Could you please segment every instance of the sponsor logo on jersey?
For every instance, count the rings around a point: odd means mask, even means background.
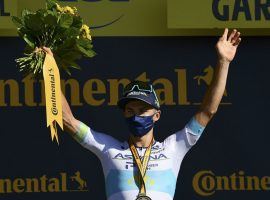
[[[127,154],[119,153],[116,155],[111,159],[126,160],[132,160],[133,158],[131,154]],[[153,160],[151,161],[158,160],[164,160],[169,159],[166,155],[161,153],[162,154],[154,155],[150,155],[150,161]],[[140,156],[141,159],[143,159],[143,156]]]

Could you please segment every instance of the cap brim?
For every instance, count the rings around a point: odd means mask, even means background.
[[[130,96],[128,97],[124,97],[119,100],[117,104],[119,108],[124,109],[126,104],[130,101],[133,100],[140,100],[157,109],[160,109],[154,106],[145,99],[141,98],[137,96]]]

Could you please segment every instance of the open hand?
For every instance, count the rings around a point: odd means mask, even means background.
[[[216,47],[219,58],[220,59],[224,61],[231,62],[235,56],[237,49],[241,41],[240,35],[240,31],[239,33],[235,28],[230,34],[228,38],[228,29],[226,28],[222,37],[221,36],[218,42],[217,41]]]

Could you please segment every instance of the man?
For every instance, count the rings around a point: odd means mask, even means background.
[[[230,62],[232,61],[236,53],[237,48],[241,40],[240,33],[234,29],[228,37],[228,29],[225,29],[224,33],[217,43],[216,47],[218,55],[218,60],[213,79],[206,93],[201,106],[198,111],[182,129],[166,138],[163,142],[159,142],[154,139],[154,133],[153,128],[155,123],[160,119],[161,113],[158,99],[152,86],[144,82],[136,81],[127,85],[124,90],[123,97],[118,101],[118,105],[122,110],[130,131],[129,136],[127,141],[121,142],[108,135],[93,130],[85,124],[74,117],[66,100],[63,94],[63,110],[64,130],[68,132],[83,146],[94,153],[101,161],[105,178],[107,199],[112,200],[136,200],[134,199],[172,200],[174,196],[177,178],[182,160],[189,149],[194,145],[201,135],[204,129],[216,112],[225,90],[227,76]],[[53,55],[49,49],[44,48],[49,54]]]

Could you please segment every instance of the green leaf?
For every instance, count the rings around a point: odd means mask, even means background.
[[[30,14],[26,16],[25,19],[25,25],[30,29],[34,31],[40,31],[42,29],[42,25],[44,24],[42,20],[42,17],[40,15],[36,14]]]
[[[81,17],[79,16],[74,16],[73,18],[73,22],[72,27],[75,27],[79,29],[82,27],[83,21]]]
[[[33,14],[33,12],[27,9],[24,9],[22,12],[22,18],[23,18],[28,15],[31,14]]]
[[[82,47],[79,45],[77,45],[77,47],[80,52],[84,54],[84,56],[89,57],[93,57],[97,54],[92,50],[87,50]]]
[[[44,21],[44,23],[50,25],[50,26],[54,26],[57,25],[57,17],[51,14],[47,14],[49,15],[45,16]]]
[[[35,43],[33,39],[28,35],[24,35],[23,38],[28,45],[32,48],[36,47],[35,46]]]
[[[61,66],[63,70],[70,76],[71,76],[71,74],[70,70],[69,70],[67,65],[65,64],[67,63],[61,62],[60,64],[60,68]]]
[[[47,9],[38,9],[40,10],[36,11],[36,14],[42,17],[45,17],[47,15],[48,11]]]
[[[84,48],[85,49],[90,49],[94,46],[91,44],[91,40],[85,39],[86,38],[81,38],[77,40],[76,41],[77,45],[78,45]]]
[[[76,28],[73,27],[68,29],[63,33],[63,37],[64,36],[68,38],[76,37],[80,34],[80,30]]]
[[[67,14],[63,14],[60,19],[60,22],[59,23],[60,27],[67,28],[68,28],[72,25],[73,21],[73,17],[71,15]]]
[[[81,68],[77,63],[73,62],[72,62],[70,66],[71,67],[76,69],[81,70]]]
[[[72,39],[69,39],[65,40],[62,44],[57,47],[57,49],[60,51],[64,51],[62,50],[68,49],[69,50],[73,48],[75,44],[75,40],[71,38]]]
[[[29,33],[29,30],[23,26],[24,27],[19,28],[18,33],[20,37],[24,37],[22,36]]]
[[[34,50],[35,49],[27,44],[24,50],[24,53],[28,53],[28,54],[33,52]]]
[[[15,16],[12,16],[12,21],[16,26],[16,27],[20,28],[23,27],[23,24],[21,19]]]
[[[56,5],[57,1],[53,0],[46,0],[46,8],[50,10],[51,10],[56,7]]]

